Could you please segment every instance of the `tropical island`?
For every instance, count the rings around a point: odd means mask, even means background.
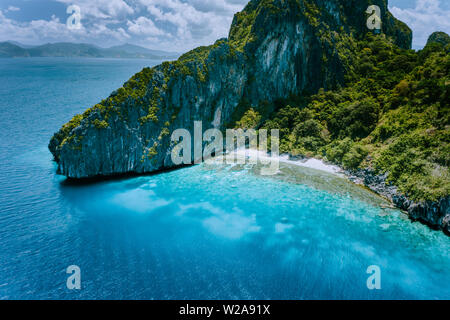
[[[398,207],[408,212],[410,217],[450,234],[449,116],[450,112],[450,36],[441,32],[433,33],[423,51],[411,50],[412,33],[408,26],[394,18],[388,10],[387,0],[368,1],[320,0],[251,0],[243,11],[235,15],[228,38],[219,40],[213,45],[192,50],[175,61],[167,62],[153,68],[145,68],[108,97],[82,114],[76,116],[56,133],[50,142],[49,148],[58,164],[58,172],[72,179],[103,177],[132,173],[140,174],[154,172],[175,167],[170,160],[171,142],[169,133],[178,128],[192,130],[194,121],[202,121],[204,126],[224,130],[228,128],[281,129],[281,151],[295,157],[312,157],[336,164],[344,168],[350,177],[389,199]],[[382,28],[380,34],[368,30],[366,8],[376,4],[381,10]]]

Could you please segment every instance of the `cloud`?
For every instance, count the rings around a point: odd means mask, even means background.
[[[5,11],[6,12],[13,12],[20,11],[20,8],[18,7],[13,6],[9,6]]]
[[[210,44],[219,38],[226,37],[233,18],[234,13],[240,11],[248,1],[244,0],[212,0],[208,1],[198,0],[181,1],[179,0],[138,0],[140,5],[144,7],[148,15],[157,23],[165,26],[167,31],[171,38],[164,39],[160,39],[160,44],[163,48],[174,47],[184,50],[190,49],[196,46]]]
[[[81,9],[81,13],[82,17],[102,19],[114,19],[124,17],[133,14],[135,11],[135,9],[123,0],[80,0],[76,1],[70,0],[55,0],[55,1],[66,4],[67,6],[71,5],[75,2]]]
[[[145,17],[141,16],[134,21],[133,22],[129,21],[127,23],[129,33],[130,32],[136,35],[153,36],[158,36],[166,34],[160,29],[156,27],[153,21]]]
[[[436,31],[443,31],[450,34],[450,10],[443,9],[440,0],[417,0],[416,3],[415,8],[402,9],[397,7],[391,7],[390,10],[395,17],[408,24],[413,30],[413,48],[418,49],[423,48],[425,45],[429,36]]]
[[[201,45],[209,45],[219,38],[226,37],[234,14],[242,9],[249,0],[105,0],[49,0],[64,4],[68,6],[74,3],[81,8],[81,30],[67,30],[65,23],[68,16],[62,15],[58,16],[61,21],[55,19],[45,20],[37,18],[32,21],[21,22],[4,18],[0,18],[0,42],[5,37],[31,44],[46,42],[71,41],[79,42],[100,43],[104,45],[117,44],[118,41],[125,41],[157,49],[183,52]],[[4,10],[2,15],[8,11]]]
[[[124,41],[130,37],[123,28],[111,29],[102,23],[92,23],[88,29],[83,24],[80,30],[70,30],[66,25],[66,21],[62,22],[59,18],[53,15],[50,20],[39,19],[26,22],[20,22],[7,18],[0,9],[0,41],[13,40],[29,44],[40,44],[44,42],[95,42],[97,40],[109,39],[109,41]]]

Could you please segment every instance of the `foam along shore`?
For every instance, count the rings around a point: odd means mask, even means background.
[[[313,158],[293,160],[289,155],[285,154],[277,156],[273,156],[265,152],[259,150],[251,149],[240,149],[235,152],[239,156],[243,156],[247,158],[257,159],[265,162],[270,161],[278,161],[282,163],[286,163],[298,166],[317,170],[329,173],[338,175],[344,177],[344,170],[338,166],[327,163],[322,160]]]

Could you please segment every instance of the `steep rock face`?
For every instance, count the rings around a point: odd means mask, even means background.
[[[436,202],[431,202],[431,201],[419,203],[412,203],[407,209],[409,215],[412,219],[420,221],[429,225],[435,228],[443,230],[447,235],[450,235],[450,197],[448,197]]]
[[[213,127],[222,129],[237,119],[251,106],[261,109],[270,108],[272,102],[277,99],[304,92],[314,92],[321,88],[327,89],[344,83],[346,75],[351,73],[356,38],[367,32],[365,11],[370,4],[380,5],[383,24],[383,32],[402,47],[411,47],[411,31],[387,12],[387,0],[252,0],[243,11],[235,15],[228,39],[219,40],[212,46],[198,48],[182,56],[179,60],[143,70],[105,100],[70,121],[50,140],[49,148],[58,163],[58,172],[71,178],[82,178],[130,173],[146,173],[172,167],[170,153],[173,146],[169,138],[173,130],[183,127],[193,133],[193,121],[202,120],[205,129]]]

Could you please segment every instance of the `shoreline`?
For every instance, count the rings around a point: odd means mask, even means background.
[[[276,157],[273,157],[267,153],[258,150],[250,149],[240,149],[242,150],[237,150],[236,154],[241,156],[250,157],[257,157],[258,159],[268,161],[276,158],[279,162],[291,164],[297,166],[313,169],[320,171],[337,175],[345,178],[345,170],[336,165],[328,163],[320,159],[314,158],[309,158],[297,159],[292,157],[288,154],[283,154]]]
[[[396,208],[406,212],[411,220],[420,222],[428,226],[434,230],[440,230],[450,237],[450,196],[434,201],[427,201],[417,202],[410,199],[399,191],[397,187],[387,182],[387,174],[378,174],[373,170],[369,168],[354,170],[346,170],[337,165],[329,163],[321,159],[313,158],[304,158],[294,157],[288,154],[283,154],[276,157],[278,161],[301,167],[313,169],[332,174],[346,179],[355,184],[366,188],[390,202]],[[258,150],[241,149],[237,151],[237,155],[242,155],[246,157],[256,157],[263,160],[274,159],[268,154]]]

